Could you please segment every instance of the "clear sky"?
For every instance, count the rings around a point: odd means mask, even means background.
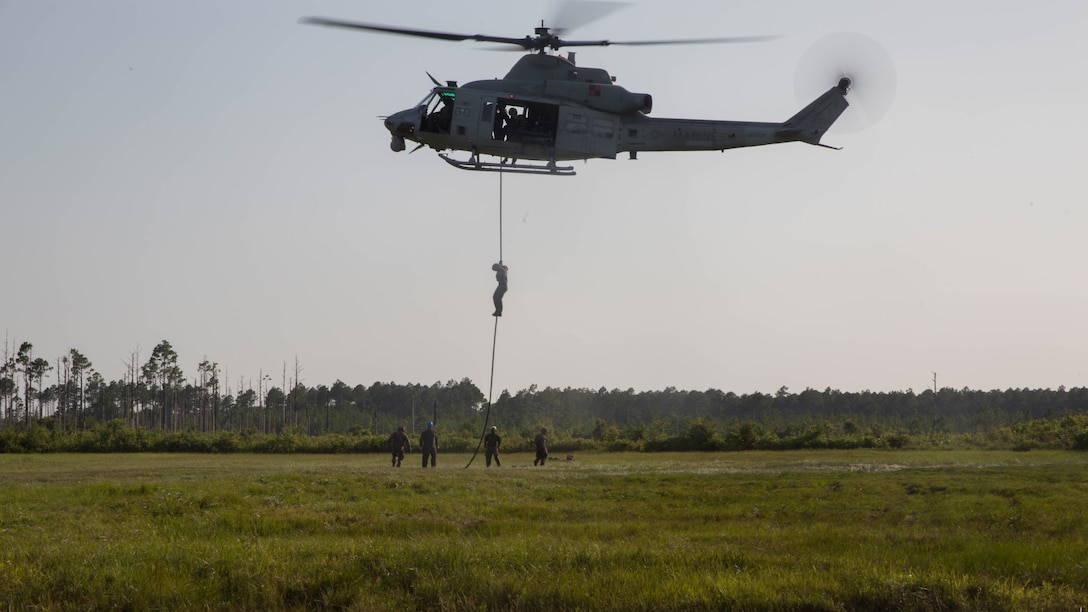
[[[833,32],[860,32],[880,42],[896,63],[895,103],[882,121],[863,132],[828,135],[838,152],[797,143],[725,152],[641,154],[640,158],[575,162],[577,177],[505,176],[503,256],[510,269],[510,290],[498,331],[495,390],[545,386],[774,392],[778,389],[921,390],[932,385],[979,389],[1088,386],[1088,197],[1085,108],[1088,97],[1088,4],[1080,0],[863,2],[657,1],[638,3],[567,36],[621,40],[780,34],[773,42],[731,46],[580,49],[578,64],[606,68],[628,89],[654,95],[654,116],[779,121],[799,110],[794,71],[812,43]],[[506,2],[193,1],[187,2],[0,0],[0,331],[51,361],[77,347],[108,380],[118,379],[137,348],[143,363],[159,340],[170,340],[190,378],[204,357],[221,365],[231,386],[300,362],[303,384],[430,383],[468,377],[487,392],[492,347],[491,264],[499,258],[498,175],[454,170],[429,151],[394,154],[379,117],[414,105],[432,86],[425,72],[462,82],[502,76],[518,56],[469,42],[448,43],[299,25],[298,17],[314,15],[437,30],[521,37],[551,14],[535,5]]]

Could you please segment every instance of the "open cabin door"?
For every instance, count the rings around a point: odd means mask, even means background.
[[[552,159],[555,146],[559,105],[512,98],[484,97],[482,101],[476,138],[480,141],[489,140],[496,144],[501,143],[510,150],[512,156],[536,159]]]

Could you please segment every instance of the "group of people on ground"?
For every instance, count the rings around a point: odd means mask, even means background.
[[[438,446],[438,436],[433,422],[428,422],[427,428],[420,436],[419,445],[422,451],[422,467],[427,468],[429,459],[431,467],[436,467],[436,458]],[[400,467],[406,452],[411,452],[411,444],[403,425],[389,437],[389,444],[392,455],[392,467]]]
[[[437,432],[435,431],[433,422],[427,422],[427,428],[420,434],[419,445],[422,451],[422,467],[436,467],[436,456],[439,445]],[[411,452],[410,440],[403,425],[389,437],[389,443],[392,454],[392,467],[400,467],[406,452]],[[497,433],[497,426],[492,426],[489,433],[484,437],[486,467],[490,467],[493,459],[497,467],[501,467],[499,455],[502,437]],[[534,440],[536,455],[534,461],[534,466],[543,466],[548,457],[547,444],[547,428],[542,428]]]

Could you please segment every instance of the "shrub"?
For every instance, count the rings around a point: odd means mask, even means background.
[[[635,452],[643,450],[641,442],[624,439],[617,439],[606,444],[605,449],[609,452]]]
[[[127,427],[121,420],[111,420],[105,424],[97,426],[92,430],[97,436],[95,448],[98,452],[138,452],[146,450],[146,436],[141,436],[140,431]]]
[[[1075,435],[1072,447],[1073,450],[1084,451],[1088,451],[1088,431],[1086,431]]]
[[[154,441],[151,446],[150,450],[157,452],[212,452],[211,440],[205,435],[191,431],[179,432],[166,434],[161,438]]]
[[[724,450],[732,450],[736,451],[745,450],[754,450],[761,446],[761,441],[766,435],[760,426],[751,421],[749,421],[729,430],[723,435],[722,446]]]
[[[888,447],[898,449],[906,447],[910,441],[910,437],[906,433],[900,432],[884,435],[882,440]]]
[[[716,449],[715,434],[712,426],[701,418],[697,418],[689,424],[684,436],[684,439],[688,447],[692,450],[710,451]]]
[[[22,446],[26,452],[49,452],[55,450],[55,442],[54,437],[51,432],[38,423],[34,423],[29,430],[23,434],[23,441]]]
[[[243,446],[243,442],[235,432],[220,432],[214,436],[211,445],[213,452],[220,453],[232,453],[240,451]]]

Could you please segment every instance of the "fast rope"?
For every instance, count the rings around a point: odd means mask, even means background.
[[[479,451],[488,430],[494,385],[495,359],[497,343],[497,334],[498,324],[500,317],[495,316],[491,357],[491,362],[489,386],[487,405],[483,430],[477,446],[465,467],[466,469],[471,466]],[[499,179],[499,261],[502,262],[503,252],[503,234],[502,230],[503,226],[503,171],[498,171]]]
[[[503,173],[500,169],[499,176],[499,256],[500,254],[499,261],[503,261],[503,183],[502,185],[503,177]]]

